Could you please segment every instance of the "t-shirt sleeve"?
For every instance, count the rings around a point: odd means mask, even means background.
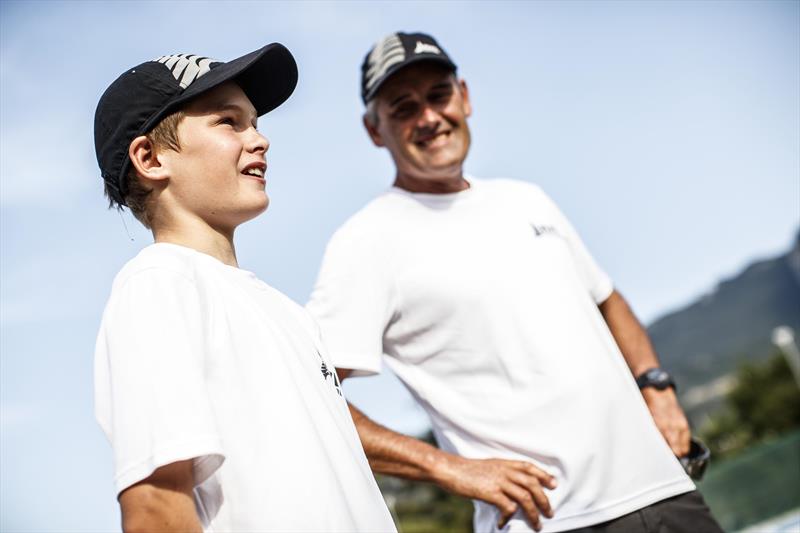
[[[337,232],[328,244],[317,281],[309,302],[306,307],[319,325],[323,342],[336,368],[352,369],[354,376],[375,374],[381,372],[381,357],[383,353],[383,334],[393,314],[393,288],[387,262],[381,255],[381,249],[365,235],[346,227]]]
[[[200,486],[224,461],[222,444],[216,428],[204,376],[205,347],[199,294],[193,281],[184,275],[162,269],[152,268],[134,274],[114,289],[104,314],[95,355],[96,414],[113,447],[115,462],[115,482],[118,492],[147,477],[157,468],[181,460],[193,459],[195,484]]]
[[[559,233],[567,242],[580,277],[593,299],[598,305],[610,296],[614,289],[611,279],[599,266],[586,247],[576,230],[554,202],[542,191],[537,187],[541,200],[551,212]]]

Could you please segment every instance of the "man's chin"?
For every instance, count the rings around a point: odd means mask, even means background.
[[[427,161],[424,161],[420,167],[424,172],[427,175],[434,179],[438,177],[444,178],[451,177],[456,172],[460,173],[461,168],[463,164],[463,159],[450,157],[446,158],[433,158]]]

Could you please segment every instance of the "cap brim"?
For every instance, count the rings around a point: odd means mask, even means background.
[[[160,120],[190,100],[228,81],[235,81],[243,90],[255,108],[259,117],[275,109],[288,99],[296,87],[298,74],[296,62],[287,48],[279,43],[273,43],[229,62],[219,64],[195,81],[181,94],[158,112],[149,118],[142,127],[139,134],[143,134],[157,125]]]
[[[366,103],[373,99],[384,84],[396,73],[413,64],[425,61],[438,63],[449,68],[453,72],[457,71],[457,67],[449,58],[438,55],[430,54],[432,55],[417,55],[389,68],[382,78],[369,90],[364,98],[364,102]]]
[[[197,79],[178,96],[146,120],[135,136],[142,135],[151,130],[165,117],[190,100],[228,81],[234,81],[240,86],[255,108],[259,117],[278,107],[290,97],[296,87],[298,76],[297,65],[292,55],[286,47],[279,43],[273,43],[229,62],[219,64]],[[131,163],[126,153],[118,178],[123,181]],[[119,195],[124,196],[122,190]]]
[[[278,43],[273,43],[258,50],[212,69],[187,88],[180,98],[180,103],[197,96],[227,81],[236,81],[248,97],[260,116],[271,111],[288,99],[296,87],[298,75],[296,62],[287,48]]]

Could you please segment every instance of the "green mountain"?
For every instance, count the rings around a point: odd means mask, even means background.
[[[741,362],[764,358],[775,352],[770,340],[773,328],[784,324],[792,327],[800,338],[800,231],[791,250],[780,256],[755,262],[734,277],[720,282],[713,291],[687,306],[657,319],[647,328],[663,365],[674,377],[679,385],[679,393],[693,387],[705,384],[736,369]]]

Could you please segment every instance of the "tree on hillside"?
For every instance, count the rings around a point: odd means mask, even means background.
[[[742,364],[737,371],[737,385],[727,396],[725,409],[702,428],[700,433],[711,449],[715,457],[719,458],[732,455],[754,444],[779,435],[800,427],[800,392],[785,358],[777,352],[764,362]]]

